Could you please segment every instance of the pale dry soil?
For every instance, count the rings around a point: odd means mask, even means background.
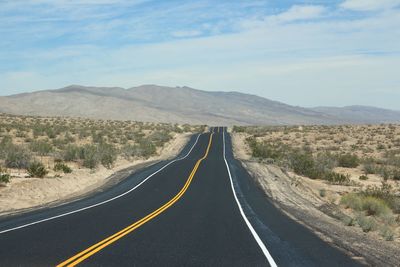
[[[251,158],[251,153],[249,148],[245,142],[246,134],[238,133],[233,133],[232,138],[233,148],[235,157],[241,161],[243,165],[249,172],[270,199],[272,199],[274,204],[290,217],[310,229],[325,241],[337,247],[347,253],[352,257],[367,265],[376,266],[399,266],[400,260],[400,241],[397,234],[397,238],[391,242],[385,241],[375,232],[363,233],[359,227],[351,226],[346,226],[339,220],[340,216],[344,211],[339,208],[340,196],[347,192],[351,192],[356,187],[327,184],[324,180],[313,180],[306,177],[302,177],[290,172],[283,171],[280,167],[255,160]],[[350,174],[352,180],[357,181],[361,171],[352,169],[338,168],[334,171]],[[369,180],[362,183],[380,185],[380,178],[371,175]],[[326,197],[321,197],[319,193],[321,189],[326,190]]]
[[[157,150],[157,155],[145,159],[141,158],[133,159],[129,161],[119,157],[112,169],[107,169],[101,165],[94,171],[84,168],[79,168],[75,165],[71,174],[62,174],[61,177],[55,177],[55,173],[50,172],[45,178],[31,178],[27,177],[26,173],[20,173],[15,169],[11,174],[13,178],[9,184],[0,187],[0,215],[6,215],[21,212],[55,202],[62,203],[77,198],[104,186],[111,178],[116,173],[122,173],[125,177],[132,172],[123,170],[135,170],[135,167],[145,166],[158,161],[170,159],[178,155],[188,141],[191,134],[185,134],[175,134],[173,139]]]

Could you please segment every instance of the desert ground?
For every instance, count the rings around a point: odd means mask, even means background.
[[[135,166],[140,167],[176,156],[187,142],[190,135],[195,132],[200,132],[204,130],[204,126],[195,126],[137,122],[64,118],[58,117],[39,117],[15,116],[0,114],[0,215],[24,211],[28,209],[51,203],[56,203],[85,194],[104,185],[113,174],[129,170],[125,175],[135,170]]]
[[[252,175],[270,198],[289,216],[310,228],[325,240],[352,253],[355,258],[368,258],[368,262],[373,262],[378,265],[387,262],[395,265],[399,262],[400,242],[400,125],[345,125],[339,126],[262,127],[232,127],[232,139],[235,155]]]

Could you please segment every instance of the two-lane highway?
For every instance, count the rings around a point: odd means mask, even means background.
[[[132,175],[107,191],[99,192],[84,199],[57,207],[40,210],[17,216],[0,219],[0,266],[74,266],[80,264],[88,266],[265,266],[277,264],[281,266],[352,266],[357,264],[341,251],[326,244],[305,228],[288,218],[273,206],[238,162],[233,158],[230,140],[225,128],[217,127],[212,132],[194,136],[176,160],[157,164]]]

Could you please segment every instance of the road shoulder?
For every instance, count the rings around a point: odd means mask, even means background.
[[[327,205],[323,202],[307,187],[296,182],[296,179],[283,172],[276,166],[252,160],[248,152],[243,139],[240,135],[232,134],[232,142],[234,155],[268,197],[274,205],[291,218],[309,229],[326,242],[350,255],[352,258],[369,265],[382,266],[396,266],[400,260],[399,256],[400,249],[393,243],[372,238],[361,231],[353,227],[346,227],[337,219],[337,211],[333,205]]]

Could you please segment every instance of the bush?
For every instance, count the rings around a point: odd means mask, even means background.
[[[37,153],[41,156],[45,156],[49,154],[53,149],[53,146],[49,143],[45,141],[33,141],[29,146],[30,150]]]
[[[101,143],[98,147],[98,156],[102,165],[107,168],[109,169],[112,168],[113,165],[117,158],[117,151],[113,145],[104,143]]]
[[[321,173],[319,173],[315,167],[315,165],[313,157],[311,153],[297,152],[290,154],[290,160],[289,158],[290,165],[294,172],[297,174],[306,176],[312,179],[315,179],[321,177]]]
[[[4,136],[0,143],[0,159],[5,159],[9,151],[14,149],[14,146],[12,142],[12,138],[9,136]]]
[[[272,159],[277,160],[281,159],[285,157],[285,155],[284,151],[289,149],[285,147],[281,144],[271,144],[264,142],[258,142],[255,138],[251,137],[253,138],[247,138],[246,140],[250,147],[252,151],[252,156],[256,158],[268,158]]]
[[[82,165],[87,168],[91,169],[95,169],[97,166],[99,162],[99,159],[97,155],[97,149],[95,146],[89,145],[85,145],[84,147],[80,149],[80,157],[83,161]]]
[[[331,172],[333,169],[337,164],[335,157],[335,156],[330,153],[326,152],[327,153],[319,153],[316,157],[314,161],[316,170],[320,173],[324,173]]]
[[[67,165],[63,163],[59,162],[57,162],[54,167],[54,171],[61,171],[66,174],[68,173],[72,173],[72,169]]]
[[[368,180],[368,176],[364,175],[361,175],[359,178],[359,180],[365,180],[363,181]]]
[[[341,222],[342,221],[344,225],[349,226],[353,226],[355,225],[355,221],[352,217],[345,215],[344,215],[340,217]]]
[[[324,189],[320,189],[319,192],[320,197],[325,197],[326,195],[326,190]]]
[[[346,207],[346,208],[350,208],[356,211],[365,211],[366,215],[373,216],[377,216],[382,218],[387,221],[389,217],[393,217],[392,212],[389,205],[383,200],[373,196],[366,196],[361,193],[351,193],[344,195],[341,199],[340,203]]]
[[[384,201],[375,197],[369,196],[368,197],[364,197],[362,200],[362,208],[366,213],[368,215],[373,215],[380,216],[391,213],[390,209]]]
[[[137,148],[138,156],[139,156],[147,158],[148,157],[155,154],[156,152],[156,148],[154,144],[146,139],[144,139],[139,142],[138,150]]]
[[[9,151],[8,150],[6,155],[5,162],[6,167],[10,168],[14,168],[23,169],[28,167],[31,160],[31,154],[23,148],[15,145]]]
[[[349,154],[343,154],[338,157],[338,166],[343,167],[350,168],[354,168],[358,167],[359,163],[359,159],[357,155]]]
[[[398,181],[400,181],[400,169],[395,169],[394,171],[393,169],[392,175],[392,179]]]
[[[160,147],[164,145],[164,143],[168,142],[172,138],[170,134],[165,131],[161,131],[159,132],[155,132],[151,134],[148,138],[149,140],[157,146]]]
[[[340,201],[341,204],[345,206],[345,208],[350,208],[354,210],[358,211],[362,210],[362,201],[359,195],[354,193],[350,193],[343,196],[342,197]]]
[[[370,217],[367,217],[363,215],[359,215],[357,218],[357,222],[364,232],[366,232],[373,231],[376,227],[376,223],[374,219]]]
[[[27,170],[30,177],[34,177],[43,178],[46,174],[47,176],[48,172],[45,167],[41,162],[32,162],[29,166]]]
[[[393,241],[394,239],[394,232],[389,226],[385,225],[380,229],[380,235],[385,239],[383,240],[389,241]]]
[[[68,145],[65,149],[65,150],[62,157],[64,161],[76,161],[79,157],[79,147],[78,147],[74,145]]]
[[[350,176],[348,175],[341,174],[333,172],[329,172],[324,174],[323,178],[333,184],[344,185],[349,184],[350,182]]]
[[[5,170],[0,167],[0,183],[8,183],[10,180],[11,176],[7,173],[6,172]]]
[[[382,200],[391,208],[394,213],[400,213],[400,198],[395,196],[392,191],[392,187],[389,183],[383,182],[381,186],[382,187],[372,186],[368,186],[366,190],[360,192],[361,195],[366,196],[371,196]]]
[[[378,172],[377,167],[377,166],[374,162],[370,161],[366,161],[363,165],[363,169],[366,175],[367,174],[376,174]]]

